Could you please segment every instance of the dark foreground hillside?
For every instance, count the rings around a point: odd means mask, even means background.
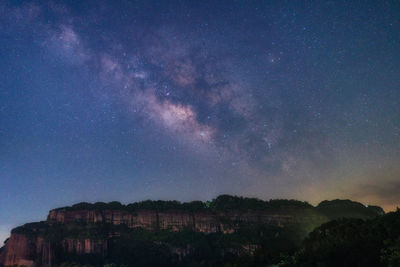
[[[293,200],[278,200],[264,201],[252,198],[246,198],[223,195],[210,202],[200,202],[180,203],[176,201],[147,201],[125,205],[118,202],[89,204],[83,203],[50,211],[47,221],[27,224],[12,230],[11,236],[0,250],[0,265],[5,266],[19,265],[24,266],[145,266],[265,266],[269,265],[288,266],[338,266],[382,266],[398,263],[399,233],[399,212],[385,215],[381,208],[374,206],[365,206],[359,203],[347,200],[322,201],[316,208],[305,202]]]
[[[400,266],[400,210],[395,211],[369,220],[353,219],[344,219],[334,220],[324,224],[310,233],[303,243],[301,248],[292,259],[293,261],[287,260],[288,266],[390,266]]]

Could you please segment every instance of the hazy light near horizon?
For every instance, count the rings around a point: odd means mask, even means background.
[[[2,1],[0,7],[0,190],[1,198],[0,223],[15,226],[21,222],[43,219],[49,209],[82,201],[119,201],[126,203],[148,199],[209,200],[223,193],[258,197],[262,199],[293,198],[316,204],[325,199],[346,198],[392,210],[400,205],[400,102],[400,3],[393,1],[321,1],[311,4],[273,2],[225,1],[142,1],[84,2]]]

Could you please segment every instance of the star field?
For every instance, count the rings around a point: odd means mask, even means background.
[[[82,201],[120,201],[125,203],[146,199],[207,200],[224,193],[258,197],[263,199],[280,198],[295,198],[315,204],[324,199],[345,198],[380,205],[387,210],[394,209],[400,202],[400,69],[400,3],[396,1],[322,1],[316,2],[252,1],[2,1],[0,6],[0,192],[2,199],[0,207],[0,239],[12,227],[24,222],[43,219],[49,209]]]

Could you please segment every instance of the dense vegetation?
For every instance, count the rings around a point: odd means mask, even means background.
[[[221,195],[211,201],[201,202],[203,201],[195,201],[184,203],[177,201],[168,201],[156,200],[158,201],[148,200],[124,205],[119,202],[115,201],[107,203],[101,202],[97,202],[93,204],[85,202],[78,203],[69,207],[62,207],[55,210],[121,210],[132,211],[145,209],[148,210],[157,210],[161,211],[168,210],[175,210],[198,211],[204,210],[213,211],[223,211],[235,209],[236,210],[273,210],[285,207],[294,208],[314,208],[309,203],[296,200],[275,200],[265,201],[255,198],[251,198],[226,195]]]
[[[123,266],[287,266],[378,266],[400,266],[400,210],[370,220],[354,219],[340,219],[331,221],[317,228],[298,246],[291,237],[292,233],[273,227],[256,226],[231,235],[215,234],[207,235],[185,231],[178,233],[163,232],[153,233],[142,230],[133,230],[125,234],[115,245],[115,252],[104,266],[112,267]],[[167,251],[170,245],[179,246],[190,243],[191,254],[180,261]],[[83,265],[71,263],[74,261],[64,262],[60,267],[72,266],[77,267],[84,266],[89,263],[75,258]],[[246,251],[244,244],[255,244],[259,245],[252,251]]]
[[[365,206],[360,203],[349,200],[336,200],[328,201],[324,200],[315,208],[319,211],[326,216],[331,220],[336,218],[345,217],[368,218],[378,215],[383,215],[384,213],[383,209],[377,206]]]
[[[109,249],[106,256],[91,254],[76,255],[63,253],[61,248],[55,248],[57,261],[62,262],[61,266],[81,266],[76,264],[99,266],[110,264],[133,266],[223,266],[227,264],[256,262],[275,261],[281,253],[294,252],[299,242],[294,229],[286,229],[276,226],[261,224],[244,225],[238,231],[231,234],[216,233],[206,234],[188,229],[178,232],[173,232],[166,230],[150,231],[139,228],[129,228],[124,225],[114,225],[102,223],[92,224],[81,223],[57,224],[49,224],[43,223],[28,224],[14,229],[12,233],[22,233],[29,236],[41,236],[53,244],[60,244],[63,239],[67,238],[107,240]],[[109,233],[119,233],[114,238],[108,238]]]
[[[196,201],[188,203],[182,203],[175,201],[146,201],[124,205],[118,202],[88,204],[90,203],[81,203],[61,209],[68,210],[104,210],[111,209],[124,210],[133,212],[140,209],[163,210],[184,210],[193,212],[200,211],[215,212],[232,210],[297,211],[296,216],[307,216],[311,214],[322,214],[332,221],[322,225],[311,232],[305,240],[302,239],[314,228],[279,227],[265,224],[242,224],[235,233],[227,234],[219,233],[205,234],[188,229],[178,232],[173,232],[166,230],[150,231],[139,228],[129,228],[125,225],[115,225],[104,223],[90,223],[76,222],[64,224],[53,222],[32,223],[16,228],[11,232],[24,234],[33,240],[38,236],[44,237],[46,241],[52,244],[60,244],[55,249],[58,266],[62,267],[103,266],[113,267],[128,266],[262,266],[270,265],[281,266],[400,266],[400,212],[383,215],[383,210],[375,206],[367,207],[359,203],[348,200],[323,201],[316,208],[305,202],[293,200],[276,200],[264,201],[257,199],[223,195],[209,202]],[[87,238],[106,242],[108,247],[106,255],[86,254],[77,255],[64,253],[60,245],[65,237],[82,240]]]
[[[297,254],[294,262],[296,266],[396,266],[400,266],[400,210],[370,220],[352,219],[342,219],[329,222],[317,228],[307,237],[303,243],[302,248]]]
[[[97,202],[93,204],[85,202],[78,203],[69,207],[62,207],[55,210],[124,210],[128,211],[143,210],[157,210],[161,211],[168,210],[176,210],[199,211],[203,210],[214,211],[241,210],[275,210],[284,208],[301,209],[314,208],[312,205],[304,201],[281,199],[274,199],[266,201],[256,198],[251,198],[226,195],[221,195],[211,201],[195,201],[182,203],[178,201],[148,200],[124,205],[117,201],[107,203],[101,202]],[[345,200],[339,208],[350,207],[350,212],[354,212],[354,209],[365,210],[370,209],[374,214],[380,208],[375,206],[367,207],[359,203],[348,200]],[[316,208],[323,210],[327,207],[330,207],[334,204],[333,201],[324,201]],[[336,204],[340,204],[344,200],[338,200]]]

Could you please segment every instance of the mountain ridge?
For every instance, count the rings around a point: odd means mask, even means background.
[[[63,207],[50,210],[46,221],[24,225],[13,229],[10,239],[6,242],[0,253],[0,263],[4,266],[19,265],[52,267],[64,260],[64,254],[73,257],[87,257],[95,255],[105,260],[116,251],[116,247],[127,245],[119,243],[125,236],[129,236],[129,242],[134,243],[140,235],[152,236],[149,240],[144,238],[145,243],[151,247],[155,244],[166,253],[171,253],[171,257],[180,260],[193,252],[194,245],[188,241],[176,245],[174,240],[181,234],[198,235],[206,239],[216,235],[222,238],[237,238],[242,239],[245,234],[252,240],[228,242],[227,248],[232,254],[251,253],[259,248],[257,237],[261,233],[274,233],[269,237],[290,235],[290,242],[297,244],[310,232],[318,226],[334,218],[345,217],[367,219],[380,215],[383,210],[375,207],[372,209],[360,203],[347,200],[324,201],[324,205],[315,207],[306,202],[294,200],[275,200],[265,201],[254,198],[248,198],[225,195],[221,195],[213,200],[206,202],[197,201],[186,203],[181,203],[177,201],[144,201],[123,205],[116,201],[108,203],[79,203],[69,207]],[[172,236],[168,242],[159,240],[153,236],[159,233]],[[254,229],[265,232],[254,233]]]

